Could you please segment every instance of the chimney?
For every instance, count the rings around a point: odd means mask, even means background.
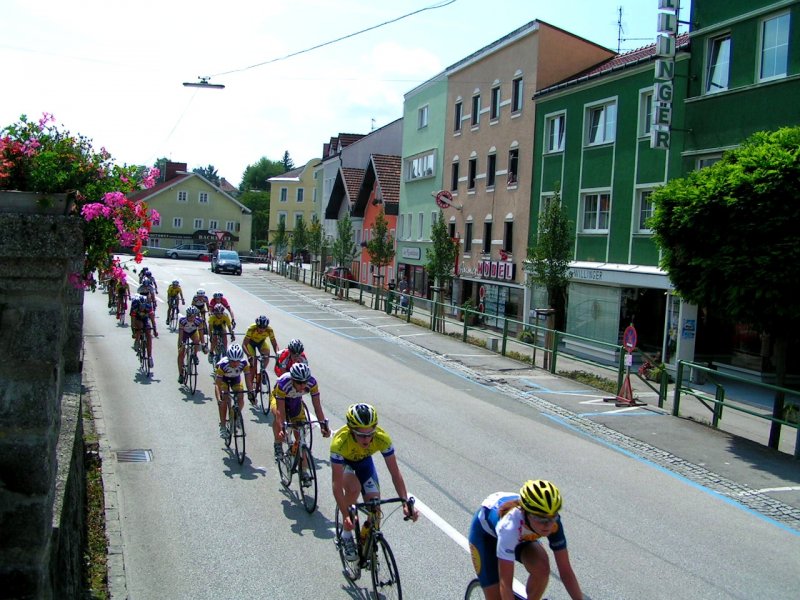
[[[167,161],[165,166],[163,170],[163,181],[168,181],[174,178],[181,172],[187,172],[187,163],[179,163]]]

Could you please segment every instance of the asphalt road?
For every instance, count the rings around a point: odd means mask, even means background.
[[[225,293],[235,309],[240,334],[260,314],[268,314],[282,347],[293,337],[302,338],[330,420],[338,428],[347,405],[363,400],[377,405],[382,426],[392,435],[409,490],[418,498],[423,517],[415,524],[405,523],[397,512],[385,518],[384,530],[395,551],[406,599],[460,598],[472,571],[464,540],[473,510],[492,491],[517,489],[526,478],[553,479],[566,498],[562,515],[574,566],[585,592],[593,598],[794,598],[797,590],[800,535],[797,495],[755,493],[760,482],[797,484],[797,473],[758,472],[757,464],[728,465],[720,449],[706,462],[664,450],[624,428],[635,428],[635,416],[624,423],[594,405],[576,403],[594,401],[602,395],[540,371],[501,377],[495,359],[447,338],[433,343],[458,344],[433,350],[417,342],[430,335],[418,330],[388,331],[397,324],[372,324],[366,310],[246,266],[243,277],[211,275],[207,263],[153,259],[147,262],[164,293],[169,280],[181,279],[187,297],[198,287]],[[247,459],[240,467],[218,436],[209,363],[201,363],[199,392],[190,396],[177,384],[176,337],[161,324],[166,312],[160,304],[160,338],[155,341],[155,375],[147,380],[138,373],[128,330],[117,326],[105,308],[105,297],[97,293],[86,296],[84,382],[91,395],[100,430],[111,542],[112,588],[114,598],[368,598],[368,576],[351,585],[345,579],[332,541],[334,512],[326,447],[317,430],[314,447],[320,480],[319,510],[310,516],[280,484],[272,458],[272,433],[265,416],[246,409]],[[118,462],[117,452],[134,449],[151,450],[152,461],[140,463]],[[641,414],[639,430],[667,431],[664,416]],[[568,597],[555,576],[546,595],[552,600]],[[392,495],[391,482],[379,457],[384,493]],[[674,430],[683,447],[696,443],[691,434]]]

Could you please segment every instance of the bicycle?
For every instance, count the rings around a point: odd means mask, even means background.
[[[147,377],[151,376],[150,357],[148,350],[147,337],[146,331],[142,331],[137,339],[135,343],[135,348],[137,356],[140,362],[140,371]]]
[[[119,325],[124,326],[125,324],[125,317],[128,309],[127,300],[126,296],[118,296],[116,306],[116,315]]]
[[[178,328],[179,315],[178,300],[180,299],[176,296],[172,296],[168,301],[167,324],[169,329],[174,332]]]
[[[254,377],[253,386],[253,391],[259,395],[260,407],[264,415],[268,415],[270,411],[270,404],[271,384],[267,366],[269,359],[274,355],[266,354],[258,354],[258,369]],[[307,410],[306,415],[308,416]]]
[[[183,364],[181,371],[184,384],[190,391],[193,396],[196,392],[198,375],[198,368],[195,359],[194,347],[197,345],[189,338],[182,343],[184,355]]]
[[[396,562],[391,547],[380,529],[382,513],[381,505],[392,503],[403,503],[408,505],[413,513],[414,498],[410,496],[407,500],[398,497],[387,499],[374,499],[352,505],[349,509],[349,515],[355,526],[354,533],[359,557],[353,561],[347,560],[344,550],[342,516],[337,506],[335,514],[335,541],[344,570],[345,577],[351,581],[359,580],[362,569],[370,570],[374,594],[376,598],[391,598],[402,599],[402,590]],[[358,520],[358,512],[365,513],[371,525],[362,530]],[[409,520],[410,516],[403,519]]]
[[[277,460],[281,483],[288,490],[294,474],[298,474],[299,496],[307,512],[312,514],[317,506],[318,485],[315,462],[306,438],[307,433],[314,423],[328,424],[326,421],[310,421],[306,419],[301,421],[287,422],[283,423],[284,439],[282,446],[282,455]],[[303,467],[305,462],[305,474]]]
[[[222,329],[217,332],[215,327],[215,331],[211,334],[216,340],[210,349],[209,354],[209,361],[213,366],[223,358],[226,352],[225,343],[226,337],[230,334]]]
[[[478,578],[474,578],[469,582],[464,596],[464,600],[484,600],[484,595],[479,582]],[[526,600],[526,597],[514,591],[514,596],[515,600]]]
[[[232,440],[234,444],[234,450],[237,460],[240,465],[244,462],[245,456],[245,433],[243,417],[237,401],[232,400],[231,396],[234,394],[241,396],[243,392],[234,391],[230,389],[230,384],[226,384],[229,388],[221,392],[228,407],[228,417],[226,425],[227,433],[225,440],[226,447],[230,448]]]

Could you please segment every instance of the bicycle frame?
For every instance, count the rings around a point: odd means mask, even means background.
[[[410,496],[407,501],[399,497],[383,499],[376,498],[352,505],[349,510],[350,517],[355,526],[354,535],[358,543],[361,566],[365,568],[367,559],[371,556],[372,552],[379,540],[384,537],[380,529],[381,520],[383,516],[381,506],[385,504],[395,503],[399,502],[408,504],[413,512],[414,498]],[[357,516],[358,512],[365,514],[370,523],[366,539],[361,544],[361,523]],[[409,520],[411,517],[404,517],[404,520]]]

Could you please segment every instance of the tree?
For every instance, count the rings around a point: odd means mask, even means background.
[[[394,246],[395,241],[389,230],[388,221],[386,220],[383,208],[377,215],[371,230],[370,240],[367,242],[366,249],[369,256],[371,264],[375,266],[378,271],[377,275],[381,275],[381,270],[393,262],[395,254]]]
[[[324,246],[324,242],[325,240],[323,227],[316,215],[313,215],[311,224],[308,231],[308,249],[311,254],[312,266],[312,275],[315,270],[315,265],[320,259]]]
[[[220,178],[216,169],[213,165],[210,164],[206,167],[202,167],[194,168],[192,172],[200,175],[211,182],[218,186],[220,183]]]
[[[272,161],[263,156],[259,161],[252,165],[247,166],[242,176],[242,181],[239,189],[242,191],[256,190],[263,191],[270,191],[271,187],[267,180],[272,177],[279,175],[286,172],[283,162],[279,161]]]
[[[303,251],[307,250],[309,232],[304,220],[301,216],[296,223],[292,235],[292,240],[293,256]]]
[[[358,253],[358,250],[355,244],[351,221],[349,215],[345,215],[337,220],[337,236],[333,243],[332,250],[332,255],[336,266],[350,266]]]
[[[565,322],[565,309],[569,277],[568,273],[574,239],[572,232],[572,222],[568,220],[561,203],[560,190],[560,182],[556,182],[553,195],[540,215],[539,219],[537,239],[534,245],[528,249],[527,256],[529,275],[529,280],[534,283],[546,287],[550,307],[554,309],[555,329],[563,330]]]
[[[458,249],[449,235],[442,210],[440,210],[437,219],[432,223],[431,232],[431,247],[426,250],[426,267],[429,277],[433,280],[435,290],[434,305],[438,310],[441,297],[440,291],[448,287],[453,277],[456,255]],[[438,313],[433,316],[437,331],[443,328],[444,324]]]
[[[261,191],[251,190],[243,193],[236,199],[252,211],[252,222],[251,247],[256,247],[256,241],[268,239],[269,227],[270,193]]]
[[[287,172],[294,169],[294,165],[293,161],[290,156],[288,150],[286,150],[281,161],[283,165],[284,171],[282,172]]]
[[[275,232],[273,233],[271,241],[275,248],[275,253],[276,259],[280,261],[284,257],[290,241],[290,237],[286,229],[285,220],[281,219],[278,223]]]
[[[686,301],[708,309],[732,323],[747,323],[767,333],[774,343],[775,372],[778,386],[785,385],[787,344],[797,339],[800,322],[800,305],[794,289],[800,277],[800,138],[800,127],[787,127],[776,131],[755,133],[713,165],[690,173],[686,177],[672,180],[653,193],[654,215],[648,223],[662,252],[661,263],[676,290]],[[778,394],[772,416],[783,417],[783,397]],[[779,427],[773,424],[769,446],[777,447]]]

